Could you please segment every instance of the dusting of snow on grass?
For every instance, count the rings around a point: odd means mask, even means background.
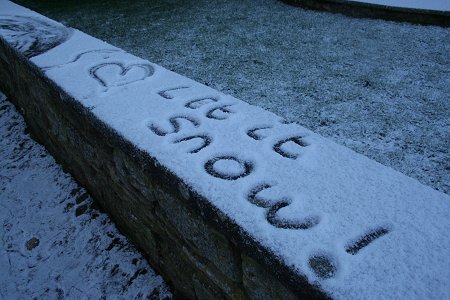
[[[299,125],[287,122],[273,113],[251,105],[123,51],[75,29],[69,40],[43,54],[34,57],[30,60],[44,70],[46,75],[119,134],[156,159],[245,230],[252,237],[279,256],[284,262],[337,299],[450,298],[450,238],[450,197],[393,170],[322,137]],[[0,8],[13,14],[42,18],[7,1],[1,1]]]
[[[305,10],[287,5],[277,0],[259,0],[256,6],[254,1],[222,0],[174,1],[154,0],[150,6],[148,1],[140,0],[109,3],[101,0],[80,0],[83,5],[69,5],[65,2],[18,0],[19,2],[53,18],[164,67],[240,99],[268,110],[292,122],[296,122],[315,132],[440,191],[450,194],[450,174],[449,170],[450,128],[450,29],[433,26],[422,26],[379,20],[358,19],[335,14]]]

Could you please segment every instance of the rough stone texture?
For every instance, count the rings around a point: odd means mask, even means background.
[[[283,299],[285,300],[296,299],[295,295],[281,284],[277,278],[270,274],[255,261],[245,255],[242,256],[243,270],[243,280],[244,286],[250,297],[254,299]]]
[[[197,299],[255,299],[272,298],[289,299],[300,297],[327,298],[317,288],[308,284],[263,247],[251,239],[227,218],[208,206],[207,202],[187,189],[182,182],[147,154],[140,152],[100,121],[47,78],[25,58],[0,38],[0,89],[8,95],[22,111],[32,133],[79,182],[88,189],[96,201],[110,214],[121,231],[134,242],[147,255],[150,262],[176,290],[175,296]]]

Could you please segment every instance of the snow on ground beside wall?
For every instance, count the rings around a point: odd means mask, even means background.
[[[450,193],[450,121],[450,29],[433,26],[418,26],[410,24],[352,18],[336,14],[309,11],[289,6],[274,0],[258,1],[257,5],[251,1],[151,1],[115,2],[113,6],[104,1],[84,1],[83,6],[20,0],[24,4],[68,25],[82,30],[134,54],[250,103],[265,108],[290,121],[294,121],[318,133],[443,192]]]
[[[0,299],[97,299],[114,297],[126,299],[166,299],[172,297],[162,278],[153,271],[144,258],[125,237],[120,234],[106,214],[100,211],[94,206],[91,198],[54,160],[43,147],[30,138],[26,131],[26,126],[22,117],[10,103],[0,93],[0,268]]]
[[[395,7],[410,8],[428,10],[446,11],[450,11],[450,1],[446,0],[361,0],[359,1],[348,1],[351,2],[359,2],[366,3],[383,5]]]

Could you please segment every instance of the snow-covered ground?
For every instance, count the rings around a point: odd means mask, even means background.
[[[395,7],[408,8],[427,10],[450,11],[450,1],[446,0],[362,0],[356,1],[348,1],[351,2],[361,2],[366,3],[383,5]]]
[[[260,106],[299,124],[441,191],[450,193],[450,29],[431,26],[421,26],[377,20],[357,19],[335,14],[308,11],[286,5],[276,0],[250,1],[151,1],[117,1],[112,5],[104,1],[84,1],[82,6],[21,0],[16,1],[68,25],[79,29],[169,69],[255,105]]]
[[[22,117],[11,103],[0,94],[0,284],[0,299],[112,299],[166,299],[172,297],[162,278],[153,271],[144,258],[118,231],[106,214],[92,206],[92,200],[85,190],[79,186],[69,174],[65,173],[43,147],[30,138],[26,131],[26,126]]]

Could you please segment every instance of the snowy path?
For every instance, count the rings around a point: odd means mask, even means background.
[[[366,3],[383,5],[395,7],[408,8],[427,10],[450,11],[450,1],[446,0],[361,0],[357,1],[348,1],[351,2],[359,2]]]
[[[80,188],[70,175],[66,174],[42,146],[36,143],[26,132],[26,127],[22,117],[11,104],[0,94],[0,295],[0,299],[105,299],[114,296],[124,299],[170,299],[170,293],[160,276],[156,275],[141,254],[120,234],[107,216],[92,206],[92,200],[83,188]]]

